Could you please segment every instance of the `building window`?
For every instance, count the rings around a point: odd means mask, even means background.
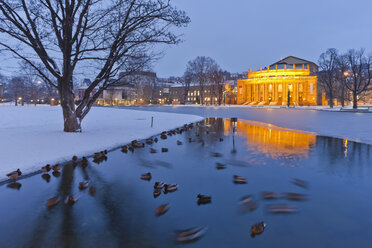
[[[269,87],[269,93],[272,93],[272,84],[270,84]]]
[[[190,98],[188,96],[188,101],[190,101]]]
[[[303,86],[300,82],[299,87],[299,92],[303,92]]]
[[[310,83],[310,94],[314,94],[314,84],[312,83]]]
[[[198,90],[197,95],[200,96],[200,91],[199,92]]]
[[[191,96],[193,96],[193,93],[191,93]]]
[[[283,92],[282,84],[279,84],[278,87],[278,92],[281,93]]]
[[[293,87],[292,84],[290,84],[288,85],[288,89],[291,93],[293,91]]]

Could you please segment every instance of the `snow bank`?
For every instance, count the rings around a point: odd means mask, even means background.
[[[202,120],[202,117],[194,115],[142,111],[107,108],[92,108],[90,112],[82,123],[83,133],[63,133],[63,125],[62,112],[60,107],[41,106],[6,106],[2,105],[0,111],[0,180],[4,179],[7,172],[20,168],[25,174],[39,169],[44,165],[48,163],[54,163],[70,160],[73,155],[81,156],[90,155],[100,150],[114,148],[127,143],[134,139],[143,139],[167,130],[182,126],[186,123],[196,122]],[[154,125],[151,129],[151,118],[154,117]]]

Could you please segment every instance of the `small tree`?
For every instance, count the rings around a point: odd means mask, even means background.
[[[319,63],[320,71],[318,74],[318,80],[320,84],[326,92],[329,100],[329,104],[330,108],[333,108],[334,102],[334,98],[335,90],[337,82],[336,76],[337,70],[337,65],[338,53],[336,49],[332,48],[331,48],[326,51],[326,52],[321,54],[319,59]]]
[[[352,92],[353,104],[353,109],[357,109],[358,99],[359,95],[368,90],[371,83],[372,75],[371,67],[372,61],[372,55],[366,56],[364,49],[357,50],[351,49],[346,54],[347,59],[349,67],[346,78],[345,83],[346,88]]]

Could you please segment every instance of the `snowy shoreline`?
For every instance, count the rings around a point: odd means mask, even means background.
[[[189,123],[194,123],[205,119],[201,116],[182,114],[153,112],[134,110],[128,110],[112,108],[93,108],[82,123],[83,133],[63,133],[62,112],[60,107],[38,106],[20,106],[16,107],[12,106],[0,106],[0,182],[6,181],[6,173],[20,168],[24,175],[31,174],[37,174],[41,167],[46,164],[65,163],[71,160],[72,156],[75,155],[79,157],[92,155],[95,152],[106,149],[111,150],[126,144],[135,139],[140,140],[156,135],[164,131],[177,128]],[[151,129],[151,118],[154,117],[154,124]]]

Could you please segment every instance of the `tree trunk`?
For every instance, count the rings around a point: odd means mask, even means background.
[[[63,83],[61,83],[61,90],[59,90],[60,94],[61,102],[61,106],[63,111],[64,125],[64,131],[67,132],[81,132],[81,125],[80,120],[76,114],[75,107],[74,98],[74,94],[71,89],[68,88],[70,87],[64,87]]]
[[[340,99],[341,101],[341,106],[344,107],[344,103],[345,99],[344,100],[345,96],[344,98],[345,91],[344,93],[345,89],[345,86],[342,86],[341,91],[341,95]]]
[[[353,91],[353,109],[357,109],[357,96],[356,91]]]
[[[330,108],[333,108],[334,104],[333,94],[332,90],[330,90],[329,97],[329,104]]]

